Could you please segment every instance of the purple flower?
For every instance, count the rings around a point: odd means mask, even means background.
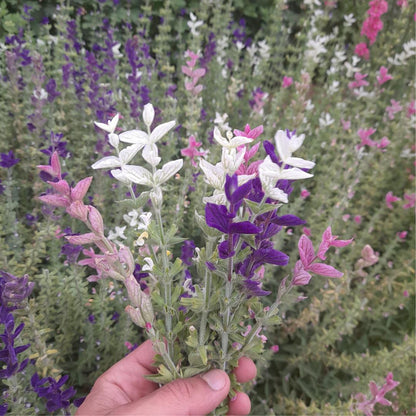
[[[13,275],[4,271],[0,271],[0,296],[2,307],[6,308],[6,307],[10,310],[20,308],[22,303],[25,299],[29,297],[34,287],[34,283],[28,281],[29,277],[27,274],[20,278]],[[9,303],[12,307],[8,307]]]
[[[41,21],[41,24],[44,25],[45,25],[49,24],[49,18],[46,16],[44,16]]]
[[[76,391],[72,386],[67,389],[62,391],[62,387],[68,379],[68,375],[62,376],[57,382],[53,377],[40,378],[36,371],[31,378],[31,384],[33,389],[38,395],[46,400],[46,408],[48,412],[55,412],[61,409],[67,409],[70,404],[69,400],[75,395]],[[69,411],[65,413],[69,415]]]
[[[56,90],[56,81],[52,78],[46,83],[45,88],[45,89],[48,94],[48,102],[52,103],[57,97],[61,95],[61,93],[57,91]]]
[[[186,240],[183,244],[181,248],[181,255],[180,259],[181,259],[183,263],[189,266],[192,264],[192,258],[194,254],[195,244],[192,240]]]
[[[223,205],[218,205],[210,203],[206,203],[205,212],[206,222],[209,226],[215,228],[224,233],[229,234],[255,234],[261,230],[249,221],[235,222],[232,221],[235,215],[228,212],[227,207]]]
[[[0,156],[1,160],[0,162],[0,166],[6,168],[10,168],[12,167],[18,163],[20,159],[15,159],[14,156],[13,151],[11,150],[7,153],[9,154],[3,153],[1,153]]]
[[[17,355],[29,348],[30,344],[18,346],[14,347],[14,343],[17,337],[18,338],[24,327],[24,323],[22,323],[15,328],[15,322],[12,313],[5,313],[7,309],[2,306],[0,308],[0,321],[4,326],[4,332],[0,336],[0,338],[4,347],[0,352],[0,362],[2,362],[0,373],[0,378],[8,378],[24,369],[30,360],[26,359],[20,363],[19,363]]]
[[[79,245],[75,245],[69,243],[65,244],[61,247],[61,253],[59,254],[66,256],[66,262],[64,263],[76,264],[76,263],[81,252],[83,248],[83,246]]]
[[[149,274],[145,272],[141,272],[141,267],[140,265],[136,263],[135,265],[135,269],[133,273],[133,275],[137,281],[140,285],[141,289],[144,290],[147,288],[147,284],[146,283],[143,279],[144,279],[149,276]]]

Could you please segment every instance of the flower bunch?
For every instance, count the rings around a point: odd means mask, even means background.
[[[116,155],[104,157],[93,164],[91,168],[110,170],[111,176],[129,188],[134,209],[124,216],[130,226],[143,230],[138,252],[119,241],[106,237],[103,219],[97,208],[82,201],[91,183],[91,177],[82,180],[73,187],[63,180],[57,153],[52,154],[50,165],[38,167],[51,176],[50,184],[55,192],[38,197],[45,203],[66,209],[67,214],[85,223],[90,232],[65,237],[71,244],[96,246],[98,253],[91,247],[83,249],[84,258],[77,263],[94,268],[98,274],[88,277],[92,281],[108,277],[121,281],[125,286],[129,301],[125,309],[132,321],[145,330],[157,350],[158,374],[149,376],[154,381],[165,383],[175,378],[191,376],[215,367],[231,370],[243,354],[254,357],[260,355],[267,337],[262,333],[267,326],[279,321],[278,312],[282,297],[296,286],[308,284],[312,273],[338,278],[343,274],[330,266],[315,260],[326,260],[325,254],[331,246],[344,247],[353,240],[337,240],[329,228],[325,231],[316,255],[308,237],[302,236],[299,242],[300,259],[296,264],[291,277],[287,276],[281,280],[279,291],[271,305],[265,306],[260,299],[272,293],[265,286],[267,282],[265,271],[268,267],[287,266],[290,257],[274,247],[274,239],[283,228],[305,224],[304,220],[290,214],[280,214],[281,207],[288,203],[295,181],[312,177],[311,170],[316,163],[292,155],[302,146],[305,136],[279,129],[273,142],[263,141],[265,157],[260,156],[260,137],[263,132],[263,125],[252,129],[248,125],[242,130],[227,131],[225,138],[218,128],[214,128],[214,139],[221,147],[221,160],[214,165],[202,157],[199,162],[205,183],[213,188],[212,194],[204,197],[204,214],[195,211],[195,220],[205,236],[205,246],[196,247],[193,241],[185,241],[180,258],[173,259],[174,246],[185,239],[176,235],[179,230],[174,223],[167,230],[162,215],[165,200],[164,191],[166,184],[183,166],[182,159],[170,161],[158,167],[162,160],[157,143],[173,129],[175,121],[160,124],[152,129],[155,112],[152,104],[147,104],[142,112],[146,131],[136,129],[116,134],[119,114],[107,123],[94,123],[106,133]],[[140,166],[132,163],[136,156],[141,155]],[[133,190],[132,184],[138,186],[138,197]],[[124,229],[117,228],[125,241]],[[240,388],[234,379],[233,391]],[[122,149],[119,143],[128,143]]]

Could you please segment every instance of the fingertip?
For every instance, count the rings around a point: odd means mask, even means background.
[[[236,377],[238,382],[243,383],[247,382],[255,378],[257,374],[257,370],[256,366],[252,360],[250,358],[246,357],[241,357],[238,362],[238,366],[234,369],[234,373]]]
[[[229,402],[229,410],[227,415],[230,416],[244,416],[249,414],[251,409],[251,402],[249,397],[246,393],[242,392],[238,392],[233,400]]]

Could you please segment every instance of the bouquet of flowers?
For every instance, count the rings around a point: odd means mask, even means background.
[[[72,186],[64,179],[58,154],[54,151],[48,165],[39,166],[42,178],[52,187],[39,198],[44,203],[64,209],[71,217],[85,223],[85,233],[66,236],[69,243],[83,246],[83,257],[78,263],[95,271],[87,279],[92,282],[107,278],[123,282],[128,298],[125,310],[135,325],[143,329],[157,351],[156,362],[158,373],[148,377],[155,382],[165,384],[176,378],[194,376],[215,367],[231,372],[241,356],[259,358],[264,349],[266,327],[280,323],[279,307],[294,287],[308,284],[313,274],[335,278],[341,278],[343,273],[325,263],[327,251],[332,247],[344,247],[353,240],[338,240],[329,226],[324,232],[316,250],[307,235],[302,235],[298,242],[299,256],[292,269],[283,274],[276,294],[268,290],[268,269],[289,266],[289,256],[275,248],[276,239],[284,228],[302,225],[306,221],[285,212],[295,181],[312,177],[310,171],[316,163],[292,155],[303,145],[305,136],[294,131],[278,130],[273,141],[261,139],[263,126],[252,128],[247,124],[243,130],[222,132],[216,126],[213,136],[220,151],[208,153],[200,149],[201,144],[191,135],[188,147],[181,152],[186,158],[163,162],[163,143],[175,126],[175,120],[155,125],[155,110],[152,104],[146,104],[142,116],[145,128],[119,132],[119,113],[106,123],[94,123],[106,133],[114,154],[106,156],[94,163],[91,168],[104,170],[127,188],[129,199],[118,201],[113,210],[120,209],[129,226],[119,227],[107,236],[102,215],[95,206],[84,202],[93,177],[84,178]],[[165,207],[172,203],[170,182],[181,183],[180,170],[193,169],[192,182],[188,187],[189,192],[198,186],[204,189],[205,195],[189,222],[199,227],[199,241],[190,240],[171,218],[165,214]],[[232,376],[231,396],[241,388]],[[226,413],[225,405],[217,412]]]

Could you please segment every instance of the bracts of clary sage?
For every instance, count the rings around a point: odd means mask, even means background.
[[[265,328],[279,322],[279,307],[293,287],[308,284],[313,274],[336,278],[342,277],[343,273],[324,263],[329,248],[347,246],[353,240],[338,240],[329,227],[324,231],[317,251],[306,234],[299,239],[299,260],[280,282],[278,293],[271,293],[267,287],[267,272],[273,273],[273,268],[288,266],[289,256],[274,248],[279,232],[286,227],[293,227],[306,223],[295,215],[278,213],[282,206],[288,204],[294,181],[310,178],[315,163],[292,155],[303,145],[305,136],[288,131],[278,130],[273,141],[261,140],[262,125],[252,129],[248,125],[241,131],[222,133],[218,128],[214,128],[214,139],[221,148],[221,161],[209,160],[209,153],[195,150],[201,145],[193,138],[188,148],[182,151],[194,168],[198,168],[197,159],[209,193],[203,199],[204,206],[195,212],[195,221],[205,238],[205,245],[196,248],[186,240],[186,230],[178,230],[174,223],[167,228],[163,217],[164,187],[183,167],[183,158],[163,163],[157,144],[173,130],[175,121],[160,124],[153,129],[155,114],[152,104],[146,104],[143,114],[144,130],[118,131],[119,114],[106,124],[95,123],[98,128],[106,132],[114,153],[95,162],[91,168],[110,171],[112,177],[128,188],[132,201],[129,217],[141,234],[131,248],[106,237],[103,218],[96,207],[84,204],[83,200],[93,179],[87,176],[72,188],[62,177],[58,153],[53,153],[49,165],[39,166],[53,190],[38,198],[45,203],[65,209],[70,216],[83,222],[88,229],[87,233],[67,237],[70,243],[85,246],[80,264],[96,269],[96,275],[88,277],[92,281],[107,278],[119,280],[125,285],[129,302],[125,309],[133,323],[144,329],[157,351],[158,373],[148,377],[162,385],[176,378],[192,376],[214,368],[222,368],[230,373],[242,355],[259,358],[266,342]],[[186,257],[172,259],[173,247],[183,241],[192,252]],[[239,388],[238,383],[232,378],[232,396]],[[133,164],[134,159],[140,160],[140,165]],[[273,301],[264,304],[265,297]],[[139,185],[141,193],[134,192]],[[137,263],[142,271],[137,273]]]

